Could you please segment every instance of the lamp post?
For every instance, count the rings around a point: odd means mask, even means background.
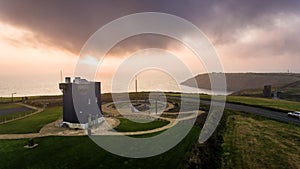
[[[155,105],[156,110],[156,114],[157,116],[157,111],[158,107],[157,109],[157,103],[158,97],[156,97],[156,107]]]
[[[12,94],[11,101],[13,104],[13,97],[15,93],[16,95],[16,92],[13,92]]]

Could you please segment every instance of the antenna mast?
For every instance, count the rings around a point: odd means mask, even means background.
[[[62,70],[60,72],[61,83],[63,83],[63,79]]]
[[[135,77],[135,95],[136,99],[135,97],[136,101],[136,105],[138,103],[138,99],[137,86],[137,74]]]
[[[138,85],[137,80],[137,74],[135,77],[135,91],[137,94],[137,83]]]

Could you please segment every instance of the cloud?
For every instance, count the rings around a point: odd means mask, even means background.
[[[118,57],[125,57],[132,54],[137,51],[141,49],[153,48],[157,48],[169,50],[175,49],[180,47],[182,44],[178,41],[172,38],[167,37],[162,35],[148,34],[145,34],[141,35],[137,35],[123,40],[115,45],[108,53],[108,55]]]
[[[263,48],[267,53],[271,53],[279,54],[283,50],[277,50],[279,45],[287,53],[294,53],[299,51],[296,45],[299,41],[295,25],[288,26],[285,28],[276,25],[276,18],[288,19],[293,15],[299,17],[300,1],[296,0],[250,0],[207,0],[203,1],[191,0],[168,0],[160,1],[138,0],[115,1],[107,0],[91,0],[87,1],[75,0],[53,0],[49,1],[27,0],[0,0],[0,21],[34,32],[39,42],[58,47],[72,52],[78,55],[81,48],[89,37],[102,26],[109,22],[122,16],[138,12],[146,12],[152,11],[170,13],[184,18],[199,26],[214,44],[218,46],[234,44],[231,47],[246,45],[240,41],[240,33],[255,30],[261,30],[272,37],[263,36],[254,40],[245,51],[251,52],[254,56],[256,51],[262,52]],[[168,48],[173,45],[174,40],[155,36],[149,36],[144,36],[131,38],[122,42],[111,51],[116,55],[147,47],[155,47]],[[271,36],[269,32],[274,32],[278,37]],[[257,49],[260,45],[261,49],[252,51],[252,49]]]
[[[299,45],[300,41],[300,37],[297,33],[300,25],[300,16],[290,16],[282,15],[269,19],[274,22],[274,26],[272,28],[266,27],[246,29],[241,31],[235,35],[235,39],[236,39],[234,43],[227,44],[220,47],[224,51],[229,51],[229,55],[240,57],[249,57],[258,59],[262,57],[270,57],[274,58],[285,55],[287,58],[297,58],[300,52]]]
[[[98,1],[92,0],[87,2],[76,0],[72,1],[68,0],[62,1],[58,0],[48,1],[22,0],[16,0],[8,1],[0,0],[0,18],[2,21],[15,26],[31,30],[42,38],[47,39],[52,45],[59,46],[78,54],[85,41],[99,28],[108,22],[129,13],[126,11],[134,8],[134,4],[130,5],[129,1],[126,2],[122,1],[118,2],[104,1]],[[124,8],[124,10],[120,9]]]

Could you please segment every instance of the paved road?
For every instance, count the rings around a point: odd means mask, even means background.
[[[300,119],[295,118],[287,116],[287,113],[282,112],[278,111],[270,110],[267,109],[250,106],[237,104],[231,103],[226,103],[226,108],[229,109],[237,111],[241,111],[257,115],[273,119],[284,122],[300,125]],[[210,104],[212,103],[210,101],[206,100],[201,100],[201,104],[211,105]],[[187,101],[191,102],[195,102],[198,101],[194,98],[182,98],[185,99]],[[170,97],[174,99],[180,99],[177,97]]]
[[[19,105],[23,107],[21,107],[19,108],[25,108],[29,110],[35,110],[35,112],[22,116],[21,116],[17,118],[15,118],[1,122],[0,123],[1,124],[3,124],[18,120],[34,115],[43,111],[44,111],[45,107],[41,108],[36,107],[21,103],[14,103]],[[16,113],[18,112],[13,112],[19,110],[14,108],[12,109],[15,110],[10,112],[11,113]],[[26,109],[22,109],[24,110]],[[7,111],[6,112],[7,114]]]

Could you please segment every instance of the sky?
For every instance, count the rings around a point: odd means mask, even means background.
[[[126,15],[142,12],[162,12],[182,17],[197,26],[207,37],[214,47],[219,56],[225,72],[300,72],[300,61],[299,52],[300,36],[299,32],[300,22],[300,0],[294,0],[176,0],[91,0],[87,1],[79,0],[53,0],[49,1],[33,0],[0,0],[0,77],[15,75],[23,76],[36,75],[58,75],[61,69],[65,75],[73,75],[80,51],[85,43],[99,28],[112,21]],[[201,62],[194,61],[192,57],[184,57],[193,54],[178,42],[171,38],[154,35],[145,35],[143,36],[136,36],[125,40],[116,45],[107,55],[103,63],[103,68],[99,75],[101,77],[112,75],[114,68],[133,53],[148,48],[158,48],[171,51],[179,55],[184,62],[190,67],[194,73],[205,73],[205,69]],[[161,54],[153,53],[160,59],[165,58]]]

